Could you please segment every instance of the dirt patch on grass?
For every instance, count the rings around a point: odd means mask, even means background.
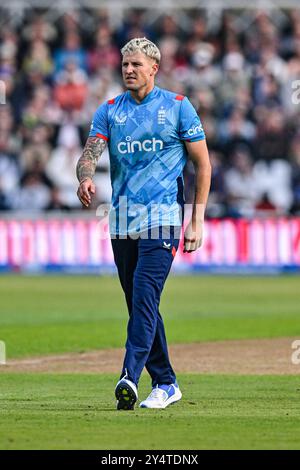
[[[243,340],[223,341],[173,345],[169,347],[169,351],[172,364],[177,373],[183,373],[188,372],[192,373],[233,374],[257,374],[261,375],[268,374],[300,374],[300,365],[293,365],[291,359],[293,351],[291,346],[294,338],[275,338],[277,339]],[[32,372],[63,373],[119,373],[122,364],[124,353],[124,349],[108,349],[91,352],[75,353],[38,357],[16,360],[8,360],[6,365],[0,367],[0,372]]]

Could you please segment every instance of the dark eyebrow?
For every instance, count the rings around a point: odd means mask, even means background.
[[[134,65],[144,65],[142,63],[138,61],[135,61],[131,63]],[[121,63],[123,64],[121,65],[126,65],[130,62],[127,61],[125,61]]]

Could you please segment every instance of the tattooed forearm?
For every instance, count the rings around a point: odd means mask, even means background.
[[[106,141],[98,137],[89,137],[83,150],[83,155],[79,158],[76,169],[76,173],[79,183],[83,182],[86,178],[92,178],[95,172],[96,166],[98,161],[106,146]]]

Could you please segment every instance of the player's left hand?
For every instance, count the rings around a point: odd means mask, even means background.
[[[184,250],[182,251],[190,253],[197,250],[197,249],[201,247],[203,239],[203,226],[204,222],[202,220],[197,222],[197,223],[191,220],[187,226],[185,230],[184,237]]]

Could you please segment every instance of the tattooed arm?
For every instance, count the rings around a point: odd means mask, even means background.
[[[76,169],[76,173],[78,180],[80,184],[77,193],[79,199],[87,208],[91,201],[91,194],[95,194],[95,186],[92,180],[94,175],[97,163],[106,146],[106,141],[98,137],[89,137],[83,150],[83,155],[79,158]]]

